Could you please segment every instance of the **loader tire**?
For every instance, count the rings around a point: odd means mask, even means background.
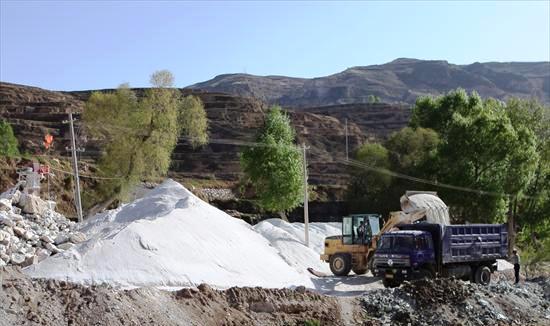
[[[334,275],[339,276],[347,276],[349,273],[351,269],[351,256],[348,254],[339,253],[331,256],[329,261],[329,265],[331,270]]]
[[[491,275],[491,271],[489,267],[485,266],[479,266],[476,271],[475,274],[475,282],[482,285],[487,285],[490,283]]]

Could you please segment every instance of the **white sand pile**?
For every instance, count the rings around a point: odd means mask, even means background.
[[[341,235],[341,223],[309,223],[309,247],[305,246],[304,241],[305,235],[303,223],[289,223],[279,219],[270,219],[260,222],[253,228],[265,237],[279,252],[282,258],[299,272],[306,272],[308,267],[326,273],[330,273],[329,265],[319,259],[320,254],[324,249],[324,240],[326,236],[337,235]]]
[[[403,212],[408,214],[412,214],[419,211],[426,211],[426,218],[427,222],[445,225],[450,225],[449,208],[440,198],[435,195],[426,193],[420,193],[407,196],[406,194],[400,198],[401,207]]]
[[[191,286],[204,282],[220,288],[234,286],[286,287],[300,285],[314,287],[306,272],[301,273],[286,263],[276,249],[261,235],[245,222],[234,218],[202,201],[175,181],[168,180],[144,197],[119,209],[95,217],[84,225],[82,229],[88,236],[89,240],[26,269],[26,273],[34,277],[63,279],[86,284],[105,282],[125,287],[142,286]],[[311,254],[318,258],[318,254],[311,250]]]

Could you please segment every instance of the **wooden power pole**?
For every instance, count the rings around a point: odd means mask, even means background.
[[[77,156],[77,152],[75,136],[74,129],[72,111],[73,110],[69,109],[69,120],[71,140],[71,147],[70,149],[72,153],[73,172],[75,181],[75,204],[77,212],[78,220],[81,223],[83,219],[81,200],[79,178]]]
[[[306,151],[306,147],[305,143],[302,144],[303,150],[303,170],[304,176],[303,174],[304,180],[304,219],[305,239],[305,243],[308,248],[309,246],[309,224],[308,201],[308,181],[307,170]]]

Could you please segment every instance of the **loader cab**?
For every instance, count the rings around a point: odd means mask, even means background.
[[[373,235],[379,234],[380,228],[380,220],[381,216],[378,214],[355,214],[349,216],[343,217],[342,224],[342,242],[347,245],[358,244],[360,245],[365,244],[370,244]]]

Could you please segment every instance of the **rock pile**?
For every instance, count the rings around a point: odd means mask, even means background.
[[[542,283],[526,282],[518,286],[508,282],[493,283],[487,287],[452,279],[435,279],[406,282],[399,288],[374,290],[366,293],[362,298],[363,307],[368,316],[367,325],[501,325],[548,324],[550,317],[550,303],[544,295]]]
[[[25,193],[12,189],[0,195],[0,266],[11,265],[18,265],[24,267],[34,264],[50,256],[71,248],[75,244],[86,240],[85,234],[76,231],[76,224],[54,210],[55,202],[45,201],[35,195]]]

